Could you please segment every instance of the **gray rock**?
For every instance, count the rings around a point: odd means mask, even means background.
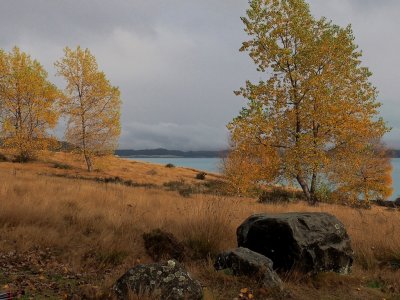
[[[299,271],[307,273],[316,273],[326,271],[332,271],[344,274],[350,273],[353,260],[353,253],[350,239],[343,224],[335,216],[325,213],[288,213],[284,214],[260,214],[251,216],[241,224],[237,230],[238,247],[246,247],[267,257],[273,261],[274,268],[283,271],[289,271],[295,268]]]
[[[273,262],[265,256],[245,248],[240,247],[223,253],[222,253],[217,256],[214,266],[216,270],[231,269],[234,275],[242,276],[242,275],[254,278],[260,282],[263,287],[270,289],[275,289],[282,290],[282,282],[277,273],[273,269]]]
[[[120,278],[117,281],[113,287],[113,290],[117,297],[117,299],[128,299],[129,292],[140,296],[147,296],[159,299],[167,299],[176,300],[187,299],[200,300],[203,296],[202,288],[199,282],[191,278],[188,272],[175,260],[170,260],[163,263],[157,263],[145,265],[138,265],[127,272]]]

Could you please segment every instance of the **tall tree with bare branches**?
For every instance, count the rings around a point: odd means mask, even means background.
[[[87,167],[88,171],[92,171],[93,167],[93,156],[103,153],[111,153],[117,148],[120,131],[120,106],[121,104],[119,88],[111,85],[104,73],[98,70],[98,66],[95,58],[88,49],[82,49],[78,46],[75,50],[65,47],[64,52],[65,56],[55,63],[57,70],[57,75],[61,76],[66,80],[65,99],[63,104],[64,112],[68,118],[66,133],[66,140],[77,147],[83,154]]]

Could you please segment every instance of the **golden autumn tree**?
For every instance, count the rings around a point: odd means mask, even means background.
[[[6,52],[2,49],[0,49],[0,80],[2,80],[6,75],[7,65],[7,61],[8,61]],[[2,107],[4,107],[4,105],[3,100],[2,102],[0,98],[0,117],[1,115]],[[0,147],[2,146],[2,142],[0,137]],[[0,129],[1,131],[1,126]]]
[[[47,73],[37,60],[32,60],[30,56],[23,52],[15,46],[9,54],[0,50],[0,137],[4,147],[16,149],[19,161],[25,161],[30,159],[35,155],[36,151],[46,149],[52,141],[49,134],[49,130],[55,127],[57,123],[59,115],[59,111],[58,106],[60,97],[60,93],[56,87],[47,80]]]
[[[353,202],[363,198],[368,205],[371,200],[379,200],[388,198],[393,194],[392,181],[392,167],[391,160],[384,145],[378,141],[371,141],[361,154],[358,158],[349,160],[349,157],[343,156],[335,160],[334,172],[328,172],[330,181],[338,185],[336,189],[340,197],[345,197],[348,201]]]
[[[6,73],[7,58],[6,59],[7,55],[6,52],[2,49],[0,49],[0,79],[5,77]]]
[[[252,0],[246,16],[242,19],[250,39],[244,42],[241,51],[247,51],[265,78],[257,83],[247,82],[245,87],[235,93],[248,99],[247,106],[243,108],[239,116],[228,125],[234,142],[245,140],[263,147],[267,153],[279,153],[279,160],[270,160],[279,164],[279,174],[288,180],[298,182],[310,204],[316,204],[318,183],[327,178],[333,178],[342,180],[334,184],[346,183],[350,178],[345,176],[335,177],[329,174],[335,171],[335,165],[341,158],[346,157],[348,163],[362,160],[372,140],[378,140],[389,130],[379,115],[376,88],[369,81],[370,71],[361,65],[361,54],[354,42],[354,37],[350,26],[343,28],[335,25],[323,18],[317,20],[311,14],[308,6],[304,0]],[[377,187],[368,186],[373,190]]]
[[[64,111],[68,118],[66,133],[66,140],[77,147],[82,153],[85,159],[88,171],[92,171],[93,165],[92,159],[95,155],[103,153],[111,153],[116,149],[120,132],[120,108],[121,102],[119,89],[111,85],[104,73],[98,70],[98,66],[95,58],[88,49],[83,50],[79,46],[74,50],[67,47],[64,50],[65,56],[55,63],[58,71],[57,75],[61,76],[66,80],[67,84],[65,92]]]
[[[226,158],[223,162],[223,168],[224,174],[229,183],[229,186],[232,192],[239,194],[247,194],[254,188],[258,186],[265,181],[272,182],[278,177],[279,167],[279,156],[274,148],[266,149],[261,145],[252,143],[249,141],[242,141],[234,143],[232,142],[231,148]],[[272,150],[270,152],[265,150]]]

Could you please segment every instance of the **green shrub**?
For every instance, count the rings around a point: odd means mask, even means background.
[[[209,194],[225,196],[230,196],[234,194],[229,190],[229,188],[228,183],[222,180],[217,180],[219,179],[215,180],[209,180],[204,182],[203,185],[205,189],[205,193]]]
[[[178,191],[181,196],[186,197],[190,197],[194,192],[193,188],[189,186],[184,188],[183,188]]]
[[[36,160],[34,156],[25,155],[21,154],[18,155],[13,158],[12,162],[17,163],[25,163]]]
[[[56,162],[57,163],[54,163],[53,167],[57,169],[63,169],[68,170],[72,169],[72,165],[71,167],[70,165]]]
[[[172,181],[162,184],[170,191],[177,191],[181,196],[185,197],[189,197],[194,193],[199,191],[194,188],[196,187],[189,184],[187,184],[183,181]]]
[[[226,239],[232,231],[232,216],[226,207],[222,207],[220,203],[211,201],[211,202],[202,204],[198,206],[194,205],[191,206],[192,211],[185,222],[182,223],[180,229],[183,237],[183,241],[188,251],[188,255],[194,259],[206,259],[210,257],[213,257],[227,247]]]
[[[185,249],[183,244],[171,233],[165,231],[161,229],[155,229],[151,231],[143,234],[142,237],[144,241],[146,252],[154,261],[159,261],[163,259],[175,259],[179,261],[182,261],[185,255]]]
[[[185,182],[183,181],[170,181],[165,183],[162,185],[168,189],[168,190],[173,191],[179,191],[177,190],[181,189],[186,186]]]
[[[8,160],[6,156],[0,153],[0,162],[7,162]]]
[[[288,189],[283,187],[273,187],[272,189],[267,191],[263,191],[259,196],[258,201],[261,203],[287,203],[304,199],[303,193],[301,191],[293,190]]]
[[[164,166],[167,168],[175,168],[175,165],[171,163],[169,163]]]
[[[213,243],[209,241],[209,240],[202,236],[197,236],[199,237],[194,237],[187,240],[186,243],[187,247],[192,251],[191,255],[193,259],[205,259],[216,254]]]
[[[180,181],[170,181],[163,184],[166,189],[170,191],[177,191],[180,195],[184,197],[188,197],[192,194],[208,194],[224,196],[228,196],[233,195],[229,191],[227,183],[221,180],[211,180],[200,182],[193,184],[189,184],[182,180]]]
[[[153,169],[152,169],[148,171],[147,170],[146,174],[152,176],[157,175],[157,171]]]
[[[385,282],[382,282],[384,281],[377,279],[379,280],[374,280],[370,281],[367,283],[367,287],[374,289],[381,289],[385,287]]]
[[[331,188],[328,183],[320,183],[317,188],[316,191],[316,196],[319,202],[328,203],[334,203],[334,200]]]
[[[112,250],[109,252],[103,252],[97,253],[96,257],[97,261],[101,263],[106,265],[117,266],[121,264],[122,264],[123,260],[129,256],[127,252],[126,251]]]
[[[120,184],[124,184],[124,180],[120,177],[118,176],[114,176],[116,177],[108,177],[104,178],[104,182],[107,183],[113,183]]]
[[[207,174],[204,172],[200,172],[198,173],[197,173],[195,178],[199,180],[205,180]]]

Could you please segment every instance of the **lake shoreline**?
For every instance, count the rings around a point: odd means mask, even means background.
[[[164,165],[170,163],[178,167],[182,167],[187,168],[196,169],[200,171],[210,172],[220,174],[222,173],[220,166],[221,166],[222,158],[218,157],[185,157],[163,156],[158,156],[146,156],[124,157],[120,157],[122,158],[132,160],[137,160],[139,161]],[[392,158],[391,160],[393,168],[393,194],[389,200],[393,200],[397,199],[400,195],[400,158]]]

